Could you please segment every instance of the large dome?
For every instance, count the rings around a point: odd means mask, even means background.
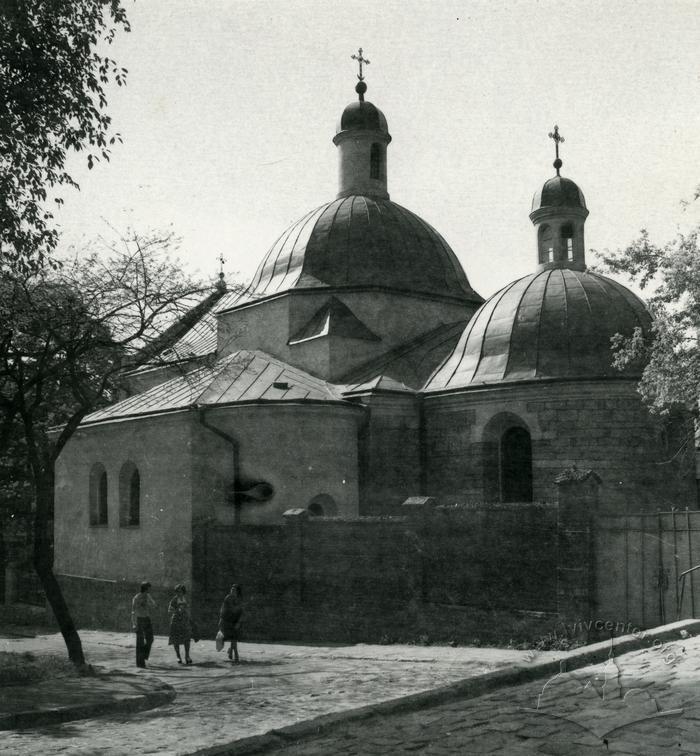
[[[592,272],[559,268],[547,270],[524,277],[508,285],[485,302],[468,324],[453,352],[435,373],[425,388],[431,391],[500,383],[546,379],[604,378],[622,375],[612,365],[611,337],[618,333],[630,336],[636,326],[648,332],[652,320],[643,302],[621,284]],[[631,370],[625,375],[638,375],[640,371]]]
[[[309,213],[283,233],[267,253],[248,287],[241,293],[232,292],[223,298],[217,307],[218,311],[294,289],[345,288],[380,289],[455,298],[460,300],[480,303],[483,299],[473,291],[461,266],[448,244],[430,225],[413,213],[391,201],[359,195],[351,195],[330,202]]]

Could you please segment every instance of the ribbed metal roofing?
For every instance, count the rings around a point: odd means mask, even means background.
[[[346,384],[344,393],[360,393],[376,389],[385,389],[409,391],[419,391],[438,365],[451,353],[459,339],[466,323],[466,319],[450,324],[442,324],[410,341],[353,369],[342,379],[342,383]]]
[[[552,269],[527,276],[508,285],[484,303],[467,326],[454,350],[428,382],[425,390],[439,390],[494,383],[541,379],[599,378],[621,375],[612,365],[611,337],[617,333],[630,336],[637,325],[647,332],[652,320],[643,302],[621,284],[592,272],[567,269]]]
[[[293,225],[279,237],[265,256],[249,286],[241,293],[232,292],[222,298],[216,307],[218,311],[293,289],[324,288],[382,288],[451,297],[480,302],[482,298],[473,291],[461,266],[452,250],[439,233],[415,214],[393,202],[358,195],[337,199],[314,210]]]
[[[337,133],[350,130],[374,130],[383,132],[388,134],[388,127],[386,119],[382,111],[369,101],[356,101],[351,103],[344,109],[337,127]]]
[[[337,401],[341,399],[339,391],[326,382],[260,351],[240,350],[221,359],[212,365],[202,367],[164,382],[142,393],[130,397],[110,406],[92,413],[83,420],[82,425],[149,414],[156,414],[186,408],[192,405],[211,405],[255,401],[293,401],[306,400]]]
[[[584,195],[576,183],[570,179],[559,176],[555,176],[546,181],[541,189],[534,194],[532,205],[532,211],[547,207],[577,207],[586,209],[586,205]]]

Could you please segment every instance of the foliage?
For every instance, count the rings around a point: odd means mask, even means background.
[[[28,463],[31,467],[33,455],[38,454],[51,465],[85,414],[115,398],[120,388],[121,369],[125,360],[138,360],[144,345],[161,334],[165,326],[191,309],[193,299],[203,292],[201,284],[189,278],[169,255],[175,240],[171,233],[143,235],[133,233],[100,251],[94,248],[59,265],[31,272],[10,264],[0,270],[0,322],[4,323],[0,341],[0,422],[21,421]],[[0,449],[11,441],[12,433],[0,436]],[[61,425],[61,430],[50,436],[49,429]]]
[[[38,655],[28,652],[20,653],[0,652],[0,685],[25,684],[36,682],[43,680],[76,676],[75,667],[61,657],[47,654]]]
[[[87,150],[88,168],[101,158],[109,161],[110,146],[121,137],[111,131],[111,119],[106,113],[106,85],[113,80],[121,87],[125,82],[126,70],[100,51],[111,43],[118,28],[130,30],[125,12],[119,0],[4,0],[0,5],[0,100],[3,104],[0,117],[0,260],[13,259],[23,267],[37,266],[57,245],[58,235],[49,206],[51,198],[49,192],[63,185],[78,187],[65,168],[68,153]],[[60,205],[62,199],[56,195],[52,200]]]
[[[51,519],[53,514],[54,462],[87,413],[115,398],[119,394],[125,361],[137,364],[153,356],[143,346],[160,335],[165,327],[192,309],[193,299],[202,298],[202,285],[188,277],[169,253],[175,241],[171,234],[152,234],[145,236],[133,233],[100,251],[94,249],[58,264],[31,269],[13,262],[0,263],[0,457],[15,452],[14,470],[25,471],[33,492],[33,563],[64,636],[71,660],[78,666],[84,665],[82,646],[52,569]]]
[[[679,232],[675,238],[663,245],[652,242],[647,231],[642,229],[641,236],[625,248],[614,253],[607,252],[601,255],[607,271],[628,276],[647,294],[646,298],[653,318],[651,333],[646,334],[637,328],[631,337],[615,336],[614,345],[616,367],[622,368],[642,358],[647,363],[639,386],[640,392],[653,411],[666,414],[672,407],[680,405],[693,412],[697,412],[700,383],[700,349],[698,343],[700,324],[700,225],[684,233]],[[696,200],[700,195],[700,187],[694,196]]]

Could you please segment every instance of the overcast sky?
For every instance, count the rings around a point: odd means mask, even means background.
[[[661,241],[690,219],[679,204],[700,182],[700,9],[696,0],[582,3],[577,1],[459,2],[296,0],[124,0],[133,29],[116,40],[110,53],[129,71],[127,88],[110,90],[110,114],[125,143],[114,148],[113,160],[88,172],[80,162],[70,161],[82,192],[65,191],[66,204],[59,216],[66,244],[102,233],[105,219],[118,228],[173,228],[184,239],[180,256],[206,276],[218,272],[217,255],[224,253],[228,276],[249,277],[275,238],[310,209],[333,199],[337,192],[337,155],[332,140],[341,110],[355,98],[356,64],[349,58],[361,45],[368,60],[366,97],[385,112],[393,139],[387,155],[390,198],[420,215],[444,236],[460,259],[473,286],[484,296],[535,268],[535,235],[528,217],[533,192],[553,173],[554,149],[548,133],[556,122],[564,138],[562,175],[573,178],[583,190],[590,212],[586,227],[586,248],[615,248],[627,243],[645,226]]]

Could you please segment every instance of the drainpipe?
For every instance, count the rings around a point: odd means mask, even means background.
[[[194,405],[194,409],[197,410],[197,416],[200,424],[230,444],[232,452],[233,488],[234,522],[236,526],[240,525],[241,516],[240,512],[241,508],[241,492],[238,491],[239,485],[239,447],[237,439],[221,429],[207,422],[205,415],[206,410],[203,406]]]

